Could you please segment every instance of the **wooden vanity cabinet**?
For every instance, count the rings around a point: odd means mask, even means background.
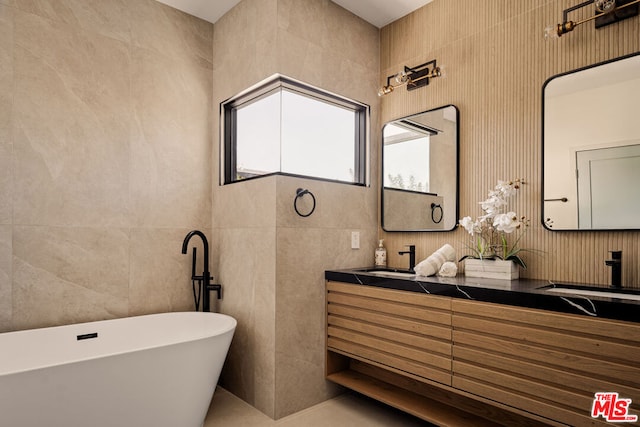
[[[386,289],[333,282],[327,282],[327,348],[332,351],[397,369],[417,376],[451,386],[451,356],[452,352],[451,337],[451,299]]]
[[[621,398],[632,398],[631,411],[636,414],[640,413],[640,325],[628,322],[621,322],[496,304],[453,299],[452,304],[453,332],[453,387],[498,402],[574,426],[605,425],[603,418],[593,419],[591,413],[595,392],[617,392]]]
[[[360,285],[327,281],[327,348],[326,371],[328,379],[410,413],[438,425],[463,426],[503,425],[512,426],[558,425],[587,426],[609,425],[601,418],[595,419],[590,416],[595,392],[617,392],[621,398],[632,399],[631,414],[640,414],[640,324],[575,315]]]
[[[366,286],[327,281],[327,350],[326,369],[327,379],[412,414],[437,425],[482,427],[498,425],[495,420],[500,420],[510,426],[533,426],[542,425],[526,418],[477,401],[464,395],[450,393],[452,377],[452,331],[451,298]]]

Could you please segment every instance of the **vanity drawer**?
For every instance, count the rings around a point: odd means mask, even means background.
[[[327,282],[327,345],[329,349],[363,361],[370,361],[444,384],[451,385],[451,325],[450,298],[333,282]]]
[[[601,420],[593,420],[590,415],[595,392],[618,392],[621,397],[632,399],[632,413],[637,414],[640,407],[640,325],[635,324],[486,303],[454,300],[452,304],[453,318],[453,386],[460,389],[572,425],[599,425]]]

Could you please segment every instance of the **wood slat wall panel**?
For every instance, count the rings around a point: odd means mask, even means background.
[[[640,288],[640,231],[586,232],[549,232],[541,226],[541,148],[542,86],[549,77],[584,66],[640,51],[640,16],[596,30],[590,22],[557,40],[548,42],[543,39],[543,27],[562,21],[562,10],[577,4],[579,0],[435,0],[423,8],[381,29],[380,83],[406,65],[414,66],[435,58],[446,70],[446,78],[433,80],[429,86],[413,91],[398,90],[381,99],[381,123],[448,104],[455,104],[460,109],[460,216],[481,214],[477,203],[484,199],[497,180],[522,177],[528,181],[518,196],[514,207],[516,212],[531,219],[531,224],[520,246],[544,251],[542,256],[525,254],[529,269],[521,271],[521,277],[601,284],[609,284],[609,271],[603,262],[608,256],[607,250],[621,249],[623,253],[623,282],[630,287]],[[391,266],[405,266],[407,260],[396,254],[405,244],[415,244],[418,259],[425,258],[445,243],[451,243],[462,256],[469,238],[464,230],[447,233],[389,233],[379,229],[380,236],[385,239]],[[373,146],[379,148],[379,140]]]

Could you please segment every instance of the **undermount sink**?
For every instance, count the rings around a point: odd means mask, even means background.
[[[405,270],[394,269],[390,268],[368,268],[364,269],[360,269],[355,271],[371,274],[382,276],[390,276],[408,278],[416,276],[416,273]]]
[[[585,297],[601,297],[621,299],[627,300],[640,301],[640,292],[632,290],[609,288],[593,288],[585,289],[587,288],[573,285],[557,284],[553,284],[542,288],[541,289],[551,293],[555,293],[573,295]]]

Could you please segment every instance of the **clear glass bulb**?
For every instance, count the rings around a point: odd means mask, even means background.
[[[559,37],[557,29],[557,25],[548,25],[544,30],[544,36],[545,40],[547,40],[558,39]]]
[[[595,7],[598,12],[606,13],[611,11],[615,8],[616,4],[616,0],[595,0],[594,3]]]
[[[388,86],[384,86],[380,88],[378,92],[378,96],[381,97],[392,92],[393,90],[393,86],[389,85]]]
[[[409,77],[405,71],[404,70],[395,75],[395,80],[398,84],[402,84],[407,82],[409,78]]]

